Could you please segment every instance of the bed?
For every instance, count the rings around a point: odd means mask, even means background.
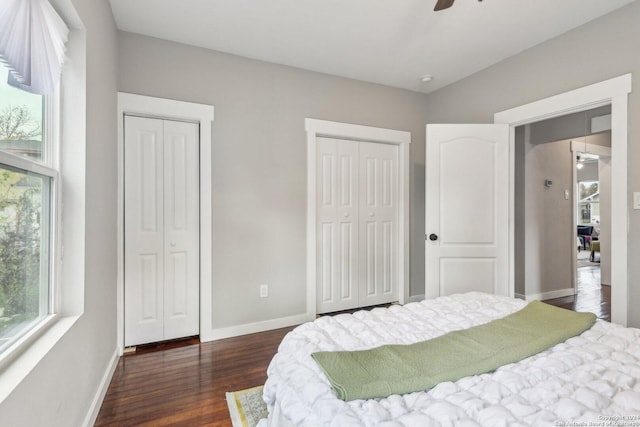
[[[264,389],[264,398],[269,411],[269,418],[261,421],[259,427],[318,426],[374,426],[397,427],[409,426],[564,425],[569,422],[603,425],[612,420],[640,425],[640,330],[620,326],[599,320],[587,331],[547,350],[515,363],[505,365],[490,373],[466,377],[454,382],[443,382],[428,390],[376,399],[345,401],[338,399],[327,378],[310,354],[320,351],[348,351],[368,349],[387,344],[410,344],[435,338],[453,330],[460,330],[487,323],[520,310],[527,304],[522,300],[480,293],[467,293],[438,298],[404,305],[321,318],[298,327],[285,336],[268,368],[268,377]]]

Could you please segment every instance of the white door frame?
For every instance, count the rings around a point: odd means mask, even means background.
[[[409,145],[411,141],[411,136],[409,132],[306,118],[305,123],[305,129],[307,133],[307,315],[313,318],[316,314],[316,201],[316,138],[321,137],[393,144],[397,145],[399,150],[398,163],[399,204],[398,223],[399,230],[398,255],[399,286],[398,293],[399,302],[403,305],[410,292],[409,273],[409,209]]]
[[[118,120],[118,139],[117,154],[118,158],[117,211],[117,340],[119,354],[123,354],[124,346],[124,114],[154,118],[187,121],[199,123],[200,163],[200,327],[200,341],[211,341],[212,337],[212,226],[211,184],[212,168],[212,125],[214,118],[214,107],[210,105],[192,103],[127,93],[118,92],[117,116]]]
[[[627,243],[628,223],[627,174],[627,137],[628,95],[631,91],[631,73],[617,77],[511,109],[496,113],[493,118],[495,123],[510,124],[510,220],[509,224],[510,246],[510,290],[512,297],[515,291],[514,272],[514,204],[515,190],[514,186],[515,168],[515,127],[522,125],[610,104],[612,113],[611,125],[612,133],[611,150],[612,154],[611,195],[612,226],[611,231],[611,273],[612,300],[611,304],[612,322],[627,326],[628,322],[628,250]]]

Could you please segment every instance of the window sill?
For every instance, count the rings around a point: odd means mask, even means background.
[[[0,361],[0,396],[0,404],[4,401],[13,391],[46,356],[49,352],[72,327],[80,316],[70,316],[64,317],[52,316],[46,319],[29,334],[25,336],[11,348],[7,350],[6,354]]]

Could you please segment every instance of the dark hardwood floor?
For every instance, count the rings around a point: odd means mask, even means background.
[[[599,318],[611,322],[611,287],[606,285],[601,285],[600,266],[584,266],[577,269],[577,291],[576,295],[543,301],[550,304],[576,311],[581,311],[592,312]]]
[[[146,349],[140,354],[131,354],[121,357],[113,377],[96,421],[96,426],[231,426],[225,396],[226,392],[240,390],[263,384],[266,380],[266,370],[284,335],[294,328],[285,328],[266,332],[201,344],[187,342],[184,346],[174,343],[172,348],[153,351]]]
[[[293,327],[201,344],[193,339],[182,342],[175,342],[154,348],[142,348],[136,353],[121,357],[98,416],[95,426],[231,426],[225,396],[225,392],[241,390],[263,384],[266,380],[266,370],[284,335]],[[610,286],[599,286],[599,277],[595,280],[593,271],[584,270],[577,295],[545,301],[554,305],[574,310],[595,312],[600,318],[610,321]]]

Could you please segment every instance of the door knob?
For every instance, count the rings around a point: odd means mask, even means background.
[[[344,218],[348,218],[349,217],[349,213],[348,212],[344,212],[343,214]]]
[[[177,246],[176,245],[176,243],[174,242],[170,242],[170,246],[173,247]]]
[[[429,240],[434,241],[436,241],[438,239],[438,235],[437,235],[433,233],[429,235]]]
[[[368,216],[369,214],[369,217],[374,217],[374,212],[369,212]]]

